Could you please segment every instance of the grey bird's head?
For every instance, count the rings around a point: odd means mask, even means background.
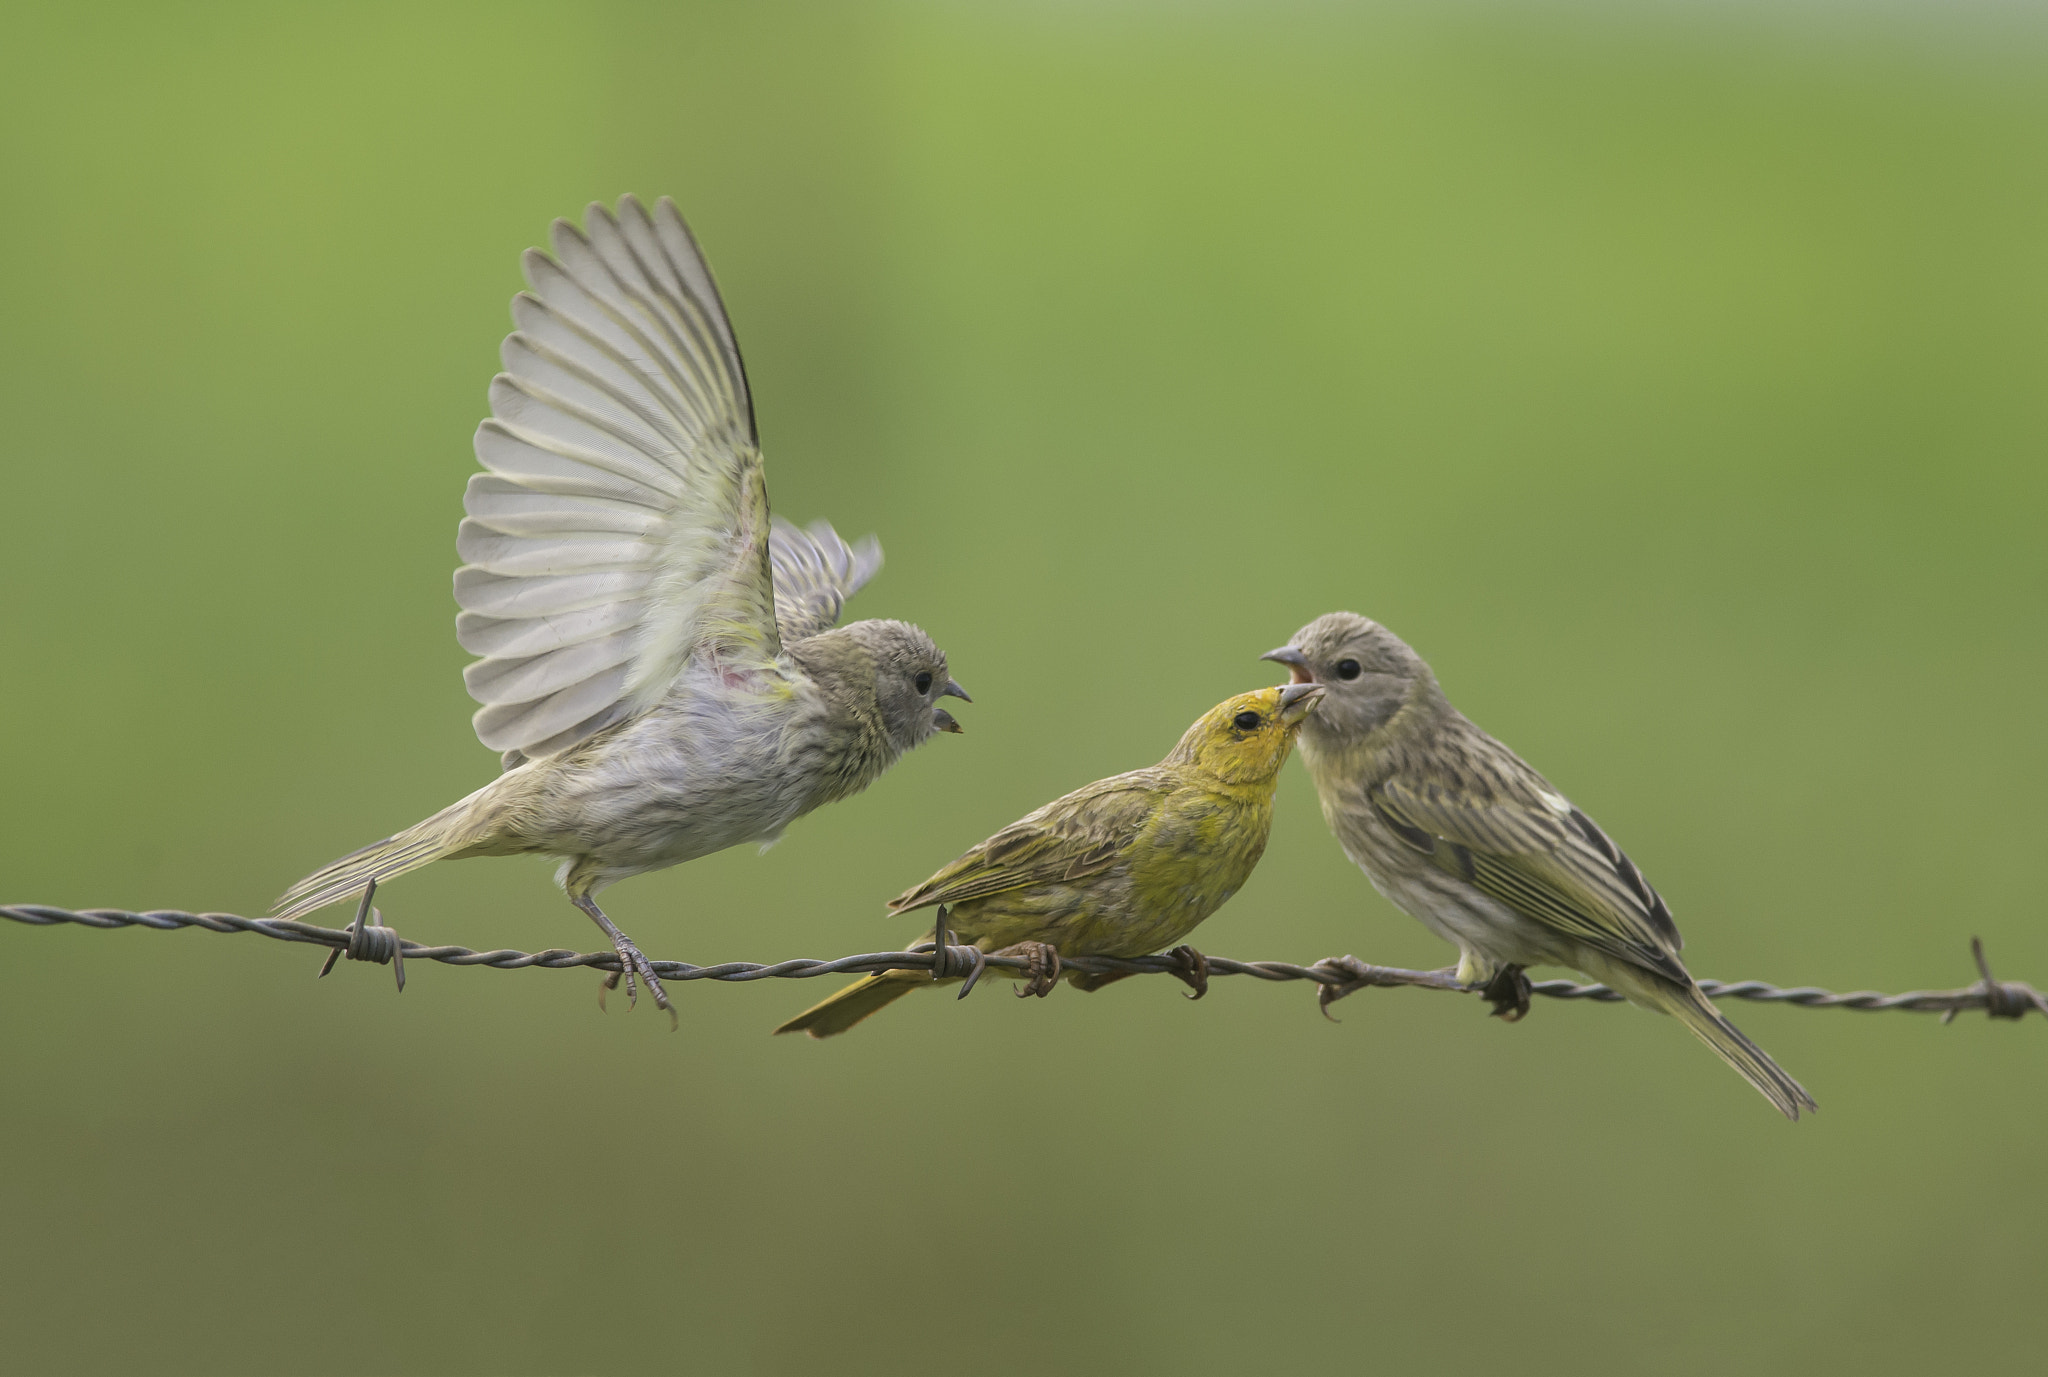
[[[1293,683],[1320,683],[1326,690],[1319,709],[1303,724],[1303,735],[1328,740],[1357,741],[1387,724],[1407,703],[1440,698],[1433,674],[1425,663],[1407,644],[1380,624],[1351,612],[1333,612],[1316,619],[1299,630],[1287,644],[1260,657],[1289,667]]]
[[[897,753],[910,750],[937,733],[963,731],[950,712],[937,704],[945,696],[971,701],[966,691],[950,677],[945,655],[922,629],[904,621],[873,619],[851,623],[839,632],[865,650],[874,667],[874,692],[884,730]]]

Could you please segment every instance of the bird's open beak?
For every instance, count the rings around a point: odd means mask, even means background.
[[[1292,684],[1299,685],[1315,682],[1306,656],[1293,646],[1286,646],[1268,652],[1261,656],[1262,660],[1277,662],[1287,666],[1290,671]]]
[[[1310,713],[1325,693],[1324,686],[1311,682],[1295,682],[1285,686],[1280,691],[1280,721],[1290,726],[1299,722]]]
[[[964,729],[949,712],[941,708],[935,708],[933,714],[934,726],[940,731],[964,735]],[[942,697],[949,696],[956,697],[965,702],[972,702],[971,698],[964,688],[950,677],[939,690],[937,696]]]

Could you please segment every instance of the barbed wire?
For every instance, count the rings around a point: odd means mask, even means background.
[[[393,965],[397,986],[403,991],[405,960],[502,969],[621,969],[615,952],[475,950],[453,945],[430,946],[400,938],[380,921],[366,894],[355,921],[341,930],[290,920],[171,910],[66,909],[43,905],[0,906],[0,917],[31,926],[75,925],[101,930],[135,927],[163,930],[194,928],[223,933],[242,932],[330,949],[321,976],[340,958]],[[1313,981],[1322,1007],[1361,989],[1411,987],[1462,993],[1486,993],[1460,982],[1451,970],[1424,971],[1374,965],[1350,956],[1328,958],[1310,965],[1201,956],[1201,983],[1190,978],[1189,956],[1162,954],[1132,958],[1059,956],[1056,966],[1095,975],[1127,976],[1169,974],[1204,989],[1207,976],[1242,975],[1269,982]],[[2028,984],[1994,980],[1978,939],[1970,942],[1981,979],[1966,987],[1889,994],[1875,991],[1834,992],[1811,986],[1783,987],[1756,980],[1697,982],[1708,997],[1819,1008],[1943,1013],[1945,1023],[1961,1012],[1983,1010],[1991,1017],[2018,1020],[2031,1010],[2048,1017],[2048,998]],[[738,982],[872,973],[892,969],[933,971],[943,978],[964,978],[963,998],[988,967],[1043,976],[1043,959],[983,952],[971,947],[923,943],[908,950],[864,953],[829,960],[795,959],[772,963],[734,962],[703,966],[676,961],[650,962],[662,980]],[[1528,993],[1554,999],[1623,1002],[1624,996],[1604,984],[1549,980],[1526,983]]]

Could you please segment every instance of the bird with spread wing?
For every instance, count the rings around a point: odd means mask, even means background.
[[[1288,665],[1296,682],[1324,687],[1324,704],[1302,733],[1302,752],[1332,832],[1380,893],[1461,950],[1458,979],[1484,988],[1499,1012],[1513,1022],[1530,1007],[1526,965],[1561,965],[1584,972],[1639,1004],[1674,1016],[1790,1119],[1816,1106],[1807,1091],[1713,1007],[1680,959],[1682,940],[1667,904],[1607,834],[1517,755],[1453,708],[1424,659],[1384,626],[1352,613],[1338,611],[1304,626],[1288,644],[1261,657]]]
[[[1060,976],[1062,956],[1136,957],[1177,944],[1243,886],[1263,853],[1270,829],[1276,780],[1298,731],[1324,691],[1316,685],[1286,685],[1239,695],[1214,707],[1193,725],[1160,764],[1097,781],[1043,806],[990,837],[888,904],[892,914],[936,906],[940,925],[984,953],[1016,956],[1033,963],[1021,994],[1048,994]],[[824,1038],[843,1032],[907,993],[939,983],[928,970],[900,969],[865,976],[773,1030]],[[1179,974],[1199,996],[1207,989],[1207,961],[1185,945],[1173,948]],[[1074,987],[1092,991],[1123,977],[1069,971]]]
[[[676,1015],[648,960],[594,902],[605,885],[747,842],[773,842],[796,817],[861,790],[934,732],[961,730],[939,699],[966,698],[940,650],[919,627],[887,619],[836,626],[843,603],[881,567],[881,550],[872,537],[850,547],[824,522],[804,530],[770,517],[750,392],[735,337],[703,254],[667,197],[650,211],[629,195],[616,213],[594,203],[582,228],[557,220],[550,255],[530,249],[523,262],[530,291],[520,293],[474,450],[485,471],[470,478],[458,540],[457,639],[477,660],[464,671],[481,743],[503,755],[499,778],[420,823],[315,871],[279,899],[278,916],[297,917],[440,859],[538,853],[561,858],[557,882],[610,939],[622,966],[599,991],[644,982],[659,1008]]]

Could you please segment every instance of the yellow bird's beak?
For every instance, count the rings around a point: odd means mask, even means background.
[[[1288,667],[1291,674],[1291,682],[1296,685],[1314,683],[1314,676],[1305,654],[1291,646],[1286,646],[1268,652],[1261,656],[1262,660],[1278,662]]]
[[[1325,693],[1324,686],[1311,682],[1295,682],[1281,688],[1279,721],[1291,727],[1303,720],[1314,708]]]

